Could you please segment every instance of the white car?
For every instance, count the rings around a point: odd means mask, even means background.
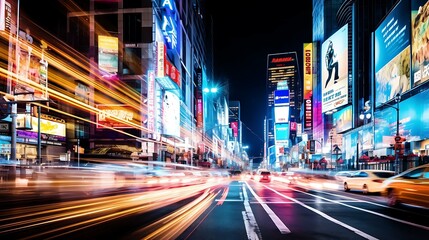
[[[384,191],[383,187],[383,183],[386,179],[395,175],[395,171],[381,170],[358,170],[348,177],[343,180],[344,191],[351,191],[349,190],[358,191],[362,191],[364,194],[369,193],[379,193]]]
[[[349,177],[355,172],[353,171],[340,171],[338,172],[334,175],[335,179],[339,181],[343,181]]]

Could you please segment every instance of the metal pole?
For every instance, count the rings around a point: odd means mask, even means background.
[[[331,159],[331,168],[333,168],[333,160],[332,162],[333,154],[333,138],[332,131],[330,136],[331,144],[331,152],[330,153],[331,157],[330,155]]]
[[[37,158],[40,164],[42,163],[42,159],[41,144],[41,106],[39,106],[37,107],[38,121],[38,141],[37,139],[38,149],[37,154],[38,154]]]
[[[395,98],[396,102],[396,136],[399,136],[399,104],[400,100],[398,96]],[[399,151],[400,151],[396,146],[395,151],[395,173],[398,174],[399,174]],[[396,142],[395,143],[396,145]],[[397,145],[398,147],[398,144]]]
[[[77,155],[78,165],[78,169],[80,166],[80,150],[79,152],[80,144],[80,139],[77,139]]]

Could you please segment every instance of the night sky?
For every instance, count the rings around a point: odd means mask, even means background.
[[[272,53],[297,52],[299,63],[299,70],[302,77],[302,55],[303,43],[312,41],[312,0],[303,0],[298,2],[290,1],[270,1],[216,0],[207,2],[207,12],[213,21],[214,51],[214,73],[216,80],[229,87],[229,100],[240,101],[241,107],[241,120],[243,124],[243,145],[249,145],[249,157],[263,156],[264,133],[263,132],[264,120],[266,114],[267,100],[265,88],[267,73],[267,56]]]

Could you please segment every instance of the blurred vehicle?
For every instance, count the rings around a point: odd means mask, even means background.
[[[335,179],[339,181],[343,181],[349,177],[355,172],[352,171],[340,171],[338,172],[334,175]]]
[[[365,194],[370,193],[378,193],[382,192],[384,188],[383,188],[382,184],[384,180],[395,175],[395,171],[381,170],[360,170],[353,172],[353,174],[343,180],[343,185],[344,191],[351,191],[349,190],[361,191]]]
[[[271,172],[267,170],[261,170],[263,171],[259,171],[256,178],[255,179],[260,182],[271,182]]]
[[[242,175],[242,171],[240,170],[231,170],[230,173],[231,179],[236,180],[241,180],[245,177]]]
[[[296,174],[294,172],[290,171],[286,172],[281,172],[277,173],[277,175],[272,176],[272,180],[273,180],[290,184],[294,182],[296,178]]]
[[[382,194],[387,197],[389,206],[396,206],[402,203],[415,205],[424,207],[429,208],[429,164],[425,164],[423,165],[409,169],[403,172],[384,181],[383,186],[386,190]]]

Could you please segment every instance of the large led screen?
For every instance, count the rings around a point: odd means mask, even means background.
[[[339,133],[346,131],[352,128],[352,106],[350,105],[334,113],[333,116],[334,121],[336,129],[336,132]]]
[[[429,91],[425,91],[399,103],[399,135],[406,137],[407,141],[417,141],[429,138]],[[380,148],[389,147],[394,141],[394,135],[396,135],[396,128],[397,124],[396,109],[390,107],[382,111],[375,112],[375,144],[376,148]]]
[[[410,69],[410,20],[411,18],[409,12],[410,6],[409,1],[403,0],[391,11],[375,31],[375,42],[374,46],[375,56],[375,82],[376,94],[375,104],[378,106],[392,99],[398,94],[402,94],[411,88]]]
[[[289,122],[289,106],[283,106],[277,107],[279,106],[275,107],[274,106],[275,122],[276,123],[280,123]]]
[[[411,23],[412,45],[412,73],[413,87],[421,84],[429,80],[429,27],[428,29],[429,21],[428,15],[429,13],[429,1],[425,0],[415,0],[411,2]]]
[[[163,105],[163,132],[164,134],[173,136],[180,137],[180,101],[178,96],[171,92],[167,91],[164,92]]]
[[[283,89],[281,90],[275,90],[274,93],[274,105],[276,106],[285,105],[289,105],[289,90],[287,89]]]
[[[289,124],[287,123],[282,123],[280,124],[275,124],[275,138],[276,142],[287,142],[289,139],[290,133]]]
[[[104,36],[99,35],[101,36],[98,36],[98,62],[100,70],[102,70],[108,73],[117,73],[118,71],[118,38],[116,37]]]
[[[348,25],[346,24],[322,44],[321,54],[322,84],[322,112],[326,112],[348,104]]]

